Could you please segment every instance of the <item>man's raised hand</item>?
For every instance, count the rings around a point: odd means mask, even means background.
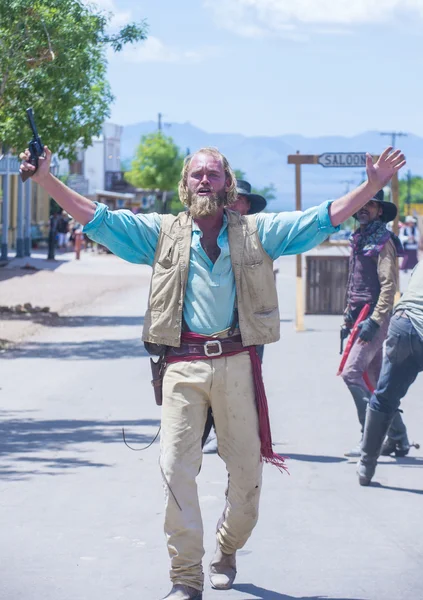
[[[389,147],[384,150],[375,165],[369,153],[366,154],[366,169],[369,182],[375,188],[375,192],[382,188],[390,181],[394,174],[400,170],[406,163],[404,154],[399,150],[392,151],[393,147]]]
[[[41,183],[50,173],[50,166],[52,154],[48,147],[44,145],[44,156],[38,158],[38,168],[29,162],[31,157],[29,149],[27,149],[18,156],[22,161],[20,167],[20,172],[30,172],[32,175],[32,180],[37,183]]]

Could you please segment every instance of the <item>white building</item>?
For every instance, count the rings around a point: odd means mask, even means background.
[[[60,160],[60,175],[69,175],[67,185],[76,191],[84,195],[91,196],[95,196],[97,191],[109,189],[107,182],[108,174],[116,173],[120,173],[121,169],[120,160],[120,152],[121,138],[123,127],[110,123],[104,123],[102,134],[98,137],[93,138],[92,145],[85,150],[78,151],[76,161],[70,164],[68,160]]]

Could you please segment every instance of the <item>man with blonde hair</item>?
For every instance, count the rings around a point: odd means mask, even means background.
[[[284,468],[283,459],[273,453],[267,404],[256,346],[279,340],[280,320],[272,264],[278,256],[306,251],[320,243],[373,197],[406,162],[400,151],[385,150],[376,164],[367,156],[368,181],[339,199],[301,212],[285,212],[242,216],[229,208],[236,198],[236,179],[227,159],[215,149],[205,148],[186,158],[179,189],[181,198],[188,210],[176,216],[155,214],[135,215],[125,210],[111,211],[104,205],[84,198],[53,177],[49,171],[51,152],[45,147],[45,158],[39,160],[38,170],[31,164],[29,150],[22,154],[21,171],[32,173],[35,181],[84,227],[88,236],[130,262],[148,264],[154,268],[143,334],[144,341],[165,356],[160,464],[165,484],[165,529],[171,563],[172,589],[166,598],[170,600],[201,600],[203,585],[203,530],[196,483],[202,459],[201,441],[209,405],[213,411],[221,459],[225,461],[229,477],[224,510],[217,527],[216,552],[209,568],[211,584],[218,589],[230,589],[236,574],[236,551],[245,545],[257,521],[263,461]]]

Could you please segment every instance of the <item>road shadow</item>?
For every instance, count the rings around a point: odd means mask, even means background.
[[[136,357],[145,357],[149,356],[144,347],[142,340],[137,338],[131,338],[127,339],[109,339],[91,340],[79,342],[68,342],[64,341],[56,342],[27,342],[22,345],[13,347],[2,355],[3,360],[9,360],[21,358],[48,359],[75,360],[85,360],[122,359]]]
[[[122,431],[124,427],[126,440],[132,447],[141,448],[152,442],[160,425],[160,419],[145,419],[125,421],[117,420],[78,420],[74,419],[46,420],[31,418],[17,418],[15,414],[2,411],[0,415],[0,479],[15,480],[27,479],[29,475],[41,474],[56,475],[63,474],[70,469],[81,467],[101,468],[114,466],[88,460],[82,455],[88,451],[86,445],[95,443],[114,444],[124,444]],[[60,456],[65,451],[68,456]]]
[[[332,463],[336,463],[345,462],[348,460],[347,458],[331,456],[318,455],[298,454],[287,453],[286,458],[288,460],[295,460],[307,462]],[[283,453],[277,452],[281,456],[285,456]]]
[[[46,258],[37,258],[27,257],[27,259],[10,259],[15,261],[18,264],[10,265],[11,260],[0,269],[0,283],[9,279],[31,275],[47,270],[48,271],[54,271],[69,261],[64,259],[47,260]]]
[[[254,600],[364,600],[364,598],[353,598],[326,596],[300,596],[302,597],[287,595],[251,584],[233,584],[233,589],[250,595],[254,597]],[[242,600],[253,600],[246,598]]]
[[[55,313],[45,312],[38,312],[34,313],[22,313],[18,314],[12,313],[1,313],[0,320],[15,321],[29,321],[49,327],[71,327],[69,328],[84,327],[121,326],[142,326],[144,322],[143,316],[60,316]]]
[[[371,487],[381,489],[385,489],[395,491],[410,493],[419,495],[423,495],[423,489],[403,488],[394,486],[390,486],[382,484],[378,482],[374,482],[372,481],[370,485]]]

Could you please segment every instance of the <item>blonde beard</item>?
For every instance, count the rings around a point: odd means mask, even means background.
[[[188,205],[190,213],[193,218],[199,218],[203,217],[214,216],[218,211],[220,207],[224,205],[225,201],[219,194],[214,193],[207,196],[200,196],[196,194],[192,194],[188,201]]]

